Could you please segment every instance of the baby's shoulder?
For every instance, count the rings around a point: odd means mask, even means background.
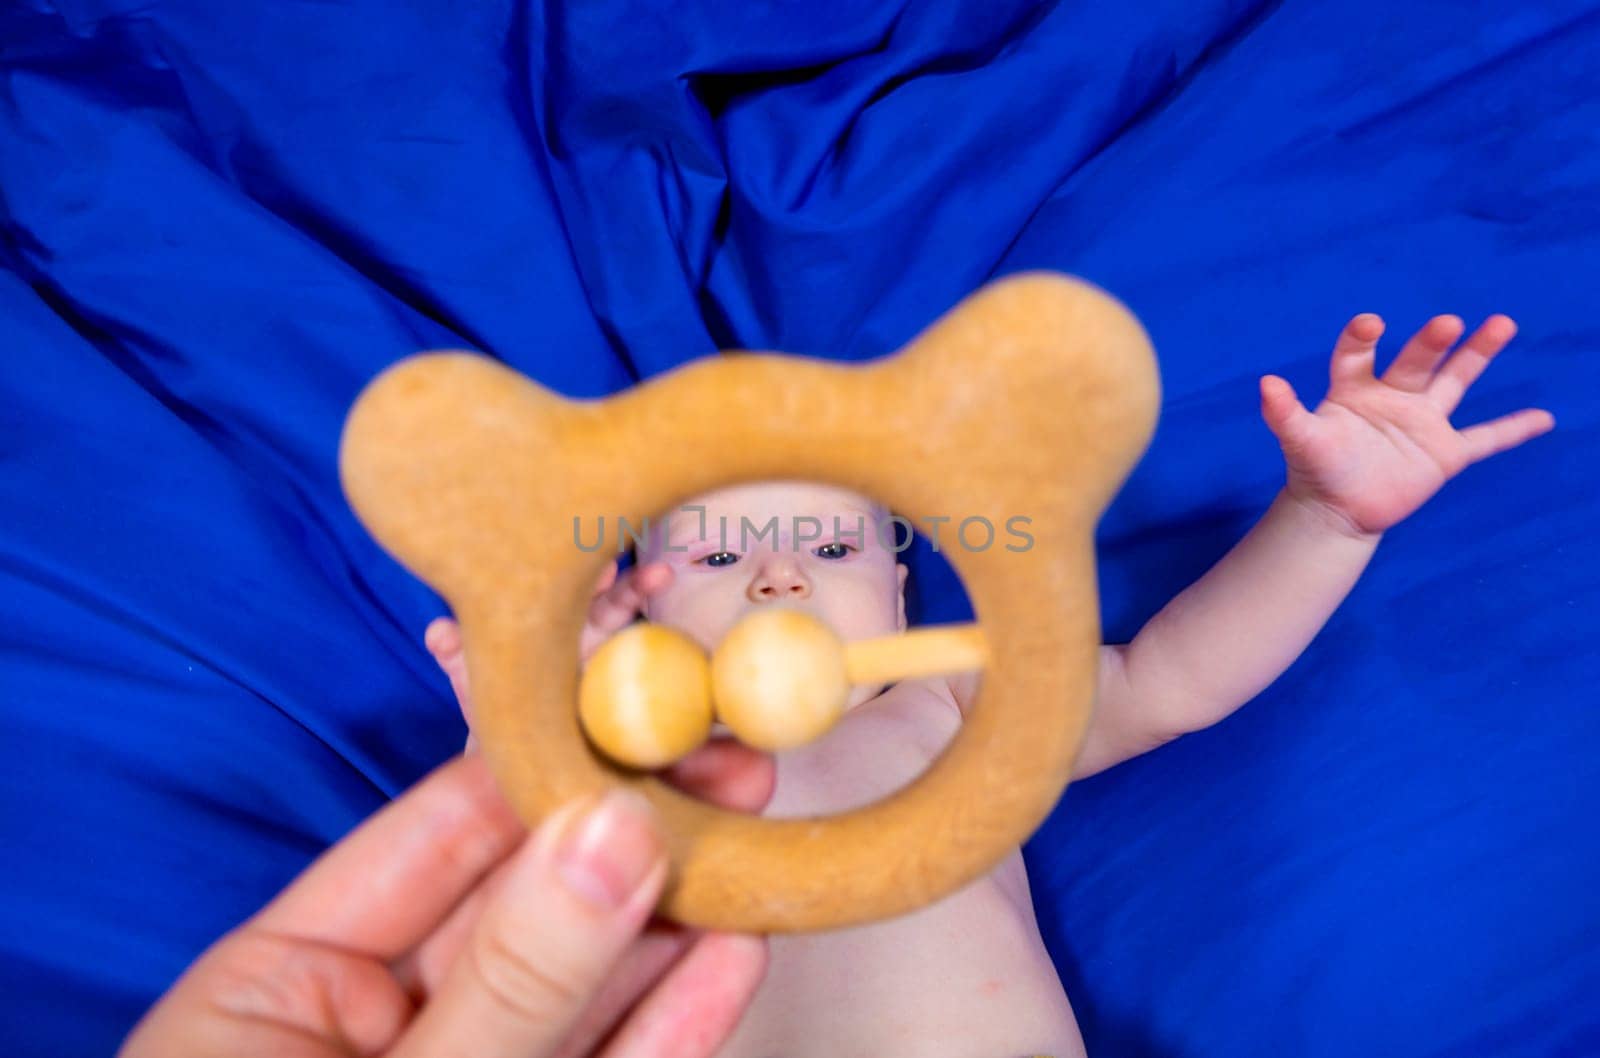
[[[962,724],[962,712],[947,687],[940,678],[903,681],[895,684],[851,712],[845,719],[856,723],[859,737],[893,737],[910,738],[928,751],[930,757],[940,752]]]
[[[830,814],[855,809],[890,795],[921,774],[960,727],[961,714],[947,695],[913,680],[895,685],[849,711],[828,733],[816,741],[778,754],[778,788],[765,814],[775,818],[814,814]]]

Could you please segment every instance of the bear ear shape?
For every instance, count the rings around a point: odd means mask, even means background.
[[[389,367],[363,389],[347,418],[340,442],[339,463],[342,486],[355,513],[382,546],[454,605],[472,582],[474,568],[505,566],[531,546],[518,519],[519,497],[531,494],[540,459],[558,451],[569,403],[489,357],[473,353],[448,351],[416,354]]]
[[[1135,316],[1117,300],[1093,284],[1054,272],[1023,272],[994,281],[962,300],[883,364],[899,376],[895,390],[925,434],[917,456],[945,468],[960,466],[967,474],[1030,478],[1035,490],[1071,489],[1071,505],[1096,521],[1144,453],[1154,433],[1161,399],[1159,372],[1149,337]]]

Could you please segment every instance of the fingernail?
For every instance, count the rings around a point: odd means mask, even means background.
[[[621,908],[641,886],[664,855],[664,847],[655,830],[653,812],[648,802],[636,792],[620,788],[613,790],[583,816],[569,824],[554,853],[555,868],[562,881],[577,897],[606,912]]]

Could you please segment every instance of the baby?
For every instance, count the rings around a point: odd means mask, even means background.
[[[1350,321],[1334,350],[1329,395],[1313,414],[1274,375],[1262,379],[1262,412],[1286,455],[1288,482],[1253,530],[1208,573],[1155,616],[1130,643],[1102,647],[1094,711],[1072,778],[1082,778],[1215,722],[1257,695],[1296,659],[1352,587],[1387,531],[1469,463],[1522,443],[1554,426],[1547,412],[1529,410],[1457,433],[1447,420],[1463,392],[1515,331],[1509,319],[1493,316],[1439,368],[1464,328],[1456,317],[1436,317],[1415,335],[1382,379],[1373,376],[1373,357],[1382,322],[1367,314]],[[933,905],[889,921],[829,932],[771,937],[768,976],[722,1053],[729,1058],[945,1058],[1069,1057],[1086,1053],[1067,998],[1039,934],[1020,850],[1013,850],[993,872]],[[634,568],[601,583],[581,645],[584,656],[636,616],[678,628],[710,649],[746,612],[772,604],[795,607],[822,619],[847,641],[904,631],[906,566],[898,561],[894,536],[876,531],[887,513],[870,499],[825,484],[769,482],[725,488],[686,503],[658,521]],[[766,816],[830,815],[876,801],[920,775],[958,729],[979,685],[977,673],[855,688],[842,721],[816,742],[776,755],[777,783]],[[448,621],[429,627],[428,643],[470,714],[460,638]]]

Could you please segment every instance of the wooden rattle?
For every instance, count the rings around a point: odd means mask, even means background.
[[[982,668],[986,652],[981,631],[973,625],[918,628],[903,634],[845,643],[822,621],[798,611],[775,607],[747,615],[730,631],[709,659],[689,637],[662,626],[640,623],[619,631],[597,651],[580,679],[579,718],[586,735],[613,761],[636,768],[657,768],[673,763],[701,745],[710,734],[713,718],[720,719],[744,743],[763,750],[786,750],[818,738],[842,717],[851,687]]]
[[[990,870],[1044,821],[1070,777],[1092,706],[1100,637],[1094,527],[1153,435],[1160,395],[1154,352],[1138,321],[1114,299],[1087,283],[1051,273],[1023,273],[991,283],[958,305],[895,354],[861,364],[757,352],[702,358],[604,400],[567,400],[483,355],[450,352],[418,355],[390,367],[366,388],[347,417],[340,453],[342,482],[353,508],[378,541],[449,602],[464,635],[481,749],[513,805],[531,825],[568,801],[623,783],[641,791],[659,810],[673,867],[659,910],[680,922],[706,928],[762,932],[835,928],[902,914],[948,894]],[[988,660],[976,703],[945,751],[914,781],[878,803],[829,817],[769,819],[719,809],[594,751],[578,722],[579,638],[592,586],[613,554],[576,547],[575,519],[609,515],[639,520],[716,487],[774,478],[828,482],[871,496],[909,520],[1027,517],[1031,547],[945,548],[977,615]]]

